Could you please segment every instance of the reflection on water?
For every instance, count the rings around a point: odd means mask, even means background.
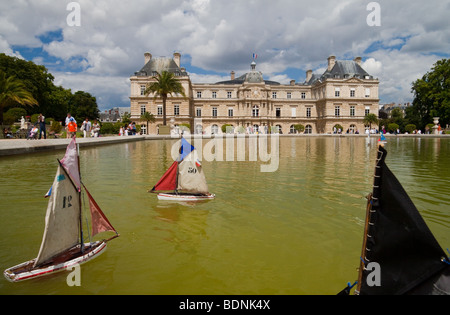
[[[224,150],[224,161],[202,161],[211,192],[216,194],[216,200],[192,204],[158,201],[155,195],[148,192],[172,163],[171,152],[174,141],[147,141],[82,149],[80,153],[82,179],[121,236],[110,242],[106,253],[82,267],[82,282],[79,288],[67,287],[65,273],[44,279],[12,285],[2,278],[0,282],[0,293],[29,294],[190,294],[336,294],[349,281],[354,281],[359,261],[365,212],[366,196],[371,190],[376,153],[376,139],[332,137],[281,137],[279,148],[279,167],[275,173],[261,173],[260,167],[264,162],[249,159],[226,161]],[[56,169],[56,158],[61,158],[65,151],[0,158],[2,197],[0,201],[0,266],[2,270],[36,256],[42,236],[47,202],[43,196],[52,183]],[[450,173],[450,139],[389,138],[386,147],[388,154],[386,162],[413,200],[442,247],[447,248],[450,241],[450,199],[448,192]]]

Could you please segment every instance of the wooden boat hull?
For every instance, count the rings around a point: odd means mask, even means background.
[[[79,265],[87,262],[97,257],[105,251],[107,246],[105,241],[98,241],[92,244],[86,242],[84,254],[80,252],[79,245],[58,256],[49,263],[39,267],[33,268],[35,259],[23,263],[5,270],[4,275],[7,280],[11,282],[18,282],[37,278],[45,276],[69,269],[76,265]]]
[[[196,201],[211,200],[215,198],[215,194],[201,195],[176,194],[163,193],[159,193],[158,195],[158,199],[160,200],[175,201]]]

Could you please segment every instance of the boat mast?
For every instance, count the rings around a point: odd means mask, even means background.
[[[367,197],[367,203],[365,224],[363,241],[360,260],[361,259],[358,278],[355,294],[359,294],[361,287],[363,279],[363,273],[365,269],[365,265],[368,261],[366,257],[367,248],[367,238],[373,237],[370,234],[370,226],[373,225],[372,220],[372,214],[378,210],[379,203],[378,199],[380,195],[380,185],[381,169],[380,164],[384,153],[377,148],[377,156],[374,175],[373,187],[373,191]]]
[[[83,233],[82,214],[82,202],[81,189],[81,185],[80,186],[78,189],[79,207],[79,218],[80,238],[80,245],[81,251],[83,254],[84,250],[84,242]],[[80,168],[79,149],[79,145],[77,142],[77,152],[78,170],[79,174],[80,182],[81,183],[81,172]]]
[[[179,163],[182,161],[177,161],[177,166],[176,177],[176,181],[175,194],[178,195],[178,189],[179,173]],[[182,152],[182,141],[181,139],[180,141],[179,156],[179,160]],[[182,139],[182,137],[180,138]]]

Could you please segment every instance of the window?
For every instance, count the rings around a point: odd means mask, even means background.
[[[259,117],[259,108],[258,106],[254,106],[252,110],[252,116],[255,117]]]
[[[355,97],[355,88],[351,88],[350,91],[350,97]]]
[[[276,110],[276,117],[279,118],[281,117],[281,108],[277,107]]]
[[[306,99],[306,93],[305,92],[301,92],[301,97],[302,99]]]
[[[350,116],[355,116],[355,106],[350,106]]]
[[[203,130],[202,125],[198,124],[197,124],[195,128],[195,134],[202,134]]]
[[[146,87],[145,85],[141,85],[140,88],[140,95],[143,96],[145,95],[145,91]]]
[[[294,125],[292,125],[291,124],[289,133],[293,134],[297,132],[296,131]]]
[[[233,92],[229,91],[227,93],[227,98],[230,98],[228,99],[232,98],[232,93]]]
[[[142,126],[141,124],[141,133],[142,135],[146,135],[147,133],[147,126],[143,124]]]
[[[197,91],[197,98],[202,98],[202,92],[201,91]]]
[[[365,116],[367,116],[370,112],[370,108],[371,107],[367,106],[365,108]]]
[[[217,92],[213,91],[212,94],[212,98],[215,99],[217,98]]]
[[[175,116],[179,116],[180,114],[180,109],[178,104],[175,104],[174,107],[174,114]]]
[[[310,118],[311,116],[311,107],[306,107],[306,117]]]
[[[292,97],[292,96],[291,92],[287,92],[287,99],[291,99]]]
[[[233,108],[229,108],[228,111],[228,117],[233,117]]]
[[[296,107],[292,107],[294,108],[291,108],[291,117],[296,117]]]
[[[277,92],[272,92],[272,98],[275,99],[277,98]]]
[[[335,116],[338,117],[340,116],[340,106],[335,106]]]
[[[142,105],[141,104],[140,109],[141,116],[145,114],[146,112],[146,105]]]
[[[218,125],[214,125],[216,124],[212,125],[211,130],[211,134],[218,134],[219,130]]]
[[[370,97],[370,88],[365,88],[365,96],[366,98]]]
[[[157,108],[157,115],[161,116],[162,114],[163,116],[163,109],[162,105],[158,105]]]
[[[212,115],[213,117],[217,117],[217,107],[213,107],[212,110]]]
[[[339,97],[340,95],[340,88],[335,88],[335,97]]]
[[[202,113],[202,109],[200,108],[196,108],[196,117],[201,117]]]
[[[349,133],[354,134],[355,134],[355,133],[357,130],[356,126],[357,125],[351,124],[349,129]]]
[[[303,133],[308,134],[312,134],[312,126],[310,125],[306,125],[305,130],[305,132]]]

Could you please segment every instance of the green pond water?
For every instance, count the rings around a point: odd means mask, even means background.
[[[121,236],[109,242],[107,251],[97,258],[81,266],[81,287],[69,287],[66,281],[69,271],[47,277],[19,283],[9,283],[2,275],[0,279],[0,294],[256,294],[292,295],[313,294],[335,294],[356,279],[364,227],[366,196],[372,188],[376,151],[376,138],[352,137],[280,137],[279,142],[279,162],[276,172],[261,172],[261,166],[271,162],[252,159],[247,139],[245,159],[237,159],[237,149],[233,158],[223,156],[224,161],[202,161],[210,191],[216,194],[216,200],[193,204],[158,201],[156,195],[147,192],[159,179],[173,161],[170,153],[175,140],[145,141],[80,149],[82,179],[102,209]],[[65,152],[61,151],[0,158],[0,270],[36,257],[41,242],[48,199],[43,198],[53,181],[57,166],[56,158],[62,158]],[[411,197],[443,249],[450,247],[450,139],[434,138],[388,138],[386,162]],[[209,139],[203,139],[203,148],[210,149]]]

